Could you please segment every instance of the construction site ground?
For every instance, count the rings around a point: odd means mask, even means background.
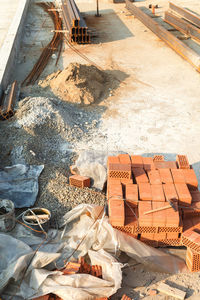
[[[104,0],[100,2],[100,9],[101,17],[95,17],[96,9],[96,1],[92,0],[87,2],[80,0],[76,2],[81,12],[83,12],[88,26],[92,31],[92,44],[74,46],[101,69],[112,74],[117,82],[108,93],[103,93],[99,100],[89,106],[82,106],[63,101],[56,96],[48,86],[35,85],[21,88],[20,101],[16,115],[11,119],[0,123],[0,148],[1,152],[0,163],[2,167],[16,163],[44,164],[44,170],[39,179],[39,193],[36,205],[49,208],[52,212],[54,220],[76,205],[83,202],[105,205],[105,194],[96,190],[71,188],[68,184],[69,166],[73,164],[78,155],[79,151],[88,149],[96,151],[123,151],[132,154],[143,154],[147,155],[164,154],[166,159],[175,160],[176,154],[186,154],[194,169],[199,180],[200,162],[200,151],[199,126],[200,106],[199,102],[200,88],[200,74],[186,61],[179,56],[154,34],[126,10],[124,3],[116,4]],[[186,300],[191,298],[200,293],[199,280],[199,273],[174,275],[158,273],[148,270],[140,264],[123,255],[121,261],[129,264],[124,268],[122,289],[111,299],[118,299],[124,293],[136,300],[141,299],[174,299],[159,293],[155,296],[148,296],[148,289],[155,288],[160,281],[165,279],[171,284],[187,292]],[[29,9],[17,65],[13,78],[22,82],[37,60],[42,50],[50,40],[52,36],[53,24],[49,17],[36,3],[37,1],[32,1]],[[57,71],[67,68],[70,63],[89,64],[86,60],[64,44],[59,63],[55,65],[55,57],[51,58],[48,65],[40,79],[44,81],[47,76]],[[168,10],[168,0],[150,1],[136,1],[135,5],[148,7],[149,4],[159,4],[156,14],[163,17],[164,11]],[[186,7],[200,14],[200,4],[198,0],[191,1],[177,0],[176,4]],[[185,40],[196,52],[200,54],[200,46],[192,40]],[[185,256],[185,249],[166,249],[178,255]],[[160,17],[157,21],[163,23]],[[171,28],[165,24],[165,28]],[[176,31],[172,33],[178,35]]]

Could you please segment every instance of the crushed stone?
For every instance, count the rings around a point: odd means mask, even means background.
[[[42,206],[50,209],[54,218],[65,214],[68,210],[81,203],[91,203],[101,205],[105,203],[105,195],[93,189],[77,189],[68,185],[68,178],[71,174],[69,168],[74,162],[77,157],[77,150],[76,145],[78,141],[92,136],[93,132],[98,125],[101,113],[101,108],[94,108],[91,110],[86,108],[74,106],[73,104],[61,101],[61,100],[42,97],[27,97],[19,102],[16,113],[11,119],[0,122],[0,152],[1,150],[0,163],[1,167],[19,163],[24,163],[36,165],[44,164],[44,169],[39,178],[39,192],[35,206]]]

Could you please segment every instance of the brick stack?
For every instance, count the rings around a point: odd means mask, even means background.
[[[186,242],[189,235],[184,225],[188,223],[188,219],[192,217],[193,221],[192,228],[200,228],[200,193],[198,190],[198,182],[194,171],[189,164],[187,157],[184,155],[177,155],[176,161],[165,161],[163,155],[157,155],[153,157],[144,157],[137,155],[122,154],[118,156],[108,158],[108,170],[107,193],[110,223],[116,228],[154,247],[177,246],[184,244],[189,248],[187,261],[193,257],[197,260],[198,255],[197,248]],[[169,206],[169,202],[173,203],[173,208]],[[152,210],[157,212],[147,213]],[[193,251],[193,256],[190,252]],[[184,226],[184,233],[182,234]]]

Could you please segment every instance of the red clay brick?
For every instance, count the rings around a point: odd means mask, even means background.
[[[174,184],[166,183],[168,184],[163,184],[163,188],[166,200],[169,201],[178,201],[178,197]]]
[[[176,183],[175,186],[178,196],[179,200],[179,204],[182,205],[189,206],[191,204],[192,198],[190,193],[186,184],[178,183]]]
[[[189,247],[194,251],[200,253],[200,234],[197,232],[193,230],[190,230],[190,229],[182,233],[182,243],[184,246]]]
[[[139,225],[142,226],[152,226],[153,220],[152,214],[144,215],[145,212],[152,210],[152,202],[150,201],[140,201],[139,204]]]
[[[160,179],[161,177],[161,182],[165,184],[168,183],[173,183],[172,175],[171,174],[170,169],[159,169]]]
[[[162,155],[154,155],[153,159],[154,163],[156,161],[160,162],[158,161],[164,161],[164,156]]]
[[[163,233],[156,233],[154,234],[154,238],[156,241],[160,241],[166,239],[167,235],[165,232],[161,232]]]
[[[139,168],[132,168],[133,175],[137,184],[142,183],[148,183],[149,181],[147,176],[144,170],[145,169]]]
[[[93,276],[100,278],[102,278],[102,267],[98,265],[93,265],[91,266],[91,270],[90,274]]]
[[[117,164],[109,163],[108,168],[108,177],[113,178],[118,178],[123,179],[121,178],[127,179],[131,179],[131,165],[127,164]]]
[[[138,155],[133,155],[132,154],[131,159],[132,168],[142,168],[143,170],[143,161],[142,156]]]
[[[138,205],[138,188],[137,184],[128,184],[130,185],[126,185],[125,190],[125,195],[126,201],[130,202],[136,206]]]
[[[148,177],[151,185],[155,184],[158,185],[156,184],[161,184],[161,180],[159,171],[157,170],[151,170],[147,172]]]
[[[179,237],[179,233],[173,232],[169,232],[171,233],[167,233],[167,239],[178,239]]]
[[[124,294],[121,299],[122,300],[131,300],[130,296],[129,298],[126,294]]]
[[[110,164],[119,164],[120,163],[119,158],[118,156],[108,156],[107,164],[109,165]]]
[[[193,223],[191,219],[184,219],[183,226],[183,231],[185,231],[189,229],[193,229],[194,224]]]
[[[131,165],[131,160],[129,155],[127,154],[120,154],[118,155],[120,163],[121,164],[126,164]]]
[[[78,175],[73,175],[69,177],[69,182],[71,186],[82,188],[86,187],[90,187],[90,178],[88,177],[86,177]]]
[[[188,269],[192,272],[196,272],[200,271],[200,254],[194,251],[188,247],[187,246],[186,258],[186,262]]]
[[[119,201],[121,200],[115,201],[113,201],[113,200],[109,202],[109,219],[112,226],[124,226],[125,220],[125,216],[124,201]]]
[[[151,187],[149,183],[139,183],[139,199],[145,201],[153,200],[152,199]]]
[[[158,169],[177,169],[177,165],[176,162],[172,161],[162,161],[164,162],[160,161],[161,162],[155,161],[154,164],[155,168]]]
[[[180,223],[180,218],[178,209],[178,205],[177,202],[174,202],[173,205],[176,209],[176,210],[175,212],[174,208],[170,208],[166,210],[166,226],[171,227],[178,227]]]
[[[195,216],[200,215],[200,202],[195,202],[191,204],[191,206],[181,209],[183,210],[183,214],[184,218]]]
[[[141,158],[143,159],[144,170],[148,171],[151,170],[155,169],[154,162],[153,163],[153,158],[151,157],[145,157]]]
[[[114,184],[109,184],[108,188],[108,192],[109,198],[108,200],[114,198],[116,198],[117,196],[117,198],[122,200],[123,198],[123,194],[122,187],[121,183],[116,184],[118,183]]]
[[[172,176],[173,178],[173,182],[176,183],[185,183],[185,178],[183,173],[183,169],[171,169]]]
[[[160,227],[165,226],[166,224],[166,212],[167,210],[165,209],[160,211],[154,212],[152,213],[153,221],[153,226]],[[152,209],[156,209],[167,206],[165,202],[159,202],[155,201],[157,202],[152,202]]]
[[[121,184],[124,186],[128,185],[132,185],[133,183],[133,179],[132,178],[130,179],[121,179]]]
[[[179,169],[190,169],[190,167],[188,159],[186,155],[178,155],[177,154],[176,159]]]
[[[190,191],[190,193],[192,197],[192,202],[200,202],[200,192],[197,190],[193,191]]]
[[[72,262],[68,262],[64,269],[60,270],[64,273],[62,274],[65,275],[75,274],[79,272],[81,264],[79,263]]]
[[[161,201],[161,202],[163,201],[164,203],[165,199],[165,198],[163,190],[162,184],[156,184],[158,185],[154,184],[156,185],[151,185],[152,199],[154,201]]]
[[[182,172],[183,170],[184,179],[185,177],[185,182],[190,190],[197,190],[198,186],[198,181],[195,173],[193,169],[183,169]]]

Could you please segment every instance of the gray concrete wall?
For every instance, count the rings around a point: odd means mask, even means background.
[[[20,48],[20,44],[24,26],[25,21],[29,4],[31,0],[20,0],[19,4],[14,17],[8,31],[7,35],[1,48],[0,49],[0,98],[2,94],[2,93],[7,87],[7,85],[11,83],[10,80],[11,75],[16,65],[18,52]]]

